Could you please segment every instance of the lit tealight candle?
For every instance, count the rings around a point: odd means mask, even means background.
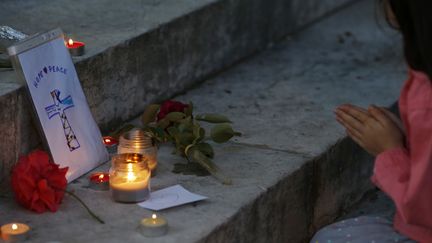
[[[72,56],[80,56],[84,54],[85,50],[85,43],[77,41],[75,41],[70,38],[66,43],[66,47],[67,47],[69,51]]]
[[[162,236],[166,234],[168,230],[168,225],[167,220],[160,216],[155,215],[157,214],[152,214],[152,218],[144,218],[141,222],[139,229],[140,233],[148,237],[155,237]]]
[[[104,136],[103,138],[103,142],[105,146],[114,146],[118,144],[118,140],[113,137],[109,136]]]
[[[95,190],[99,190],[104,191],[109,190],[109,173],[100,172],[96,172],[91,174],[89,180],[89,187]]]
[[[1,237],[4,241],[9,242],[19,242],[23,241],[27,238],[30,228],[28,225],[21,223],[9,223],[11,224],[6,224],[1,226],[0,231],[1,229]]]
[[[115,154],[117,151],[118,140],[111,136],[104,136],[102,139],[103,142],[107,149],[110,154]]]

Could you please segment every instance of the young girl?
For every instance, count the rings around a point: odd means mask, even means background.
[[[388,0],[383,3],[388,21],[396,28],[400,30],[403,37],[405,57],[409,68],[409,77],[402,90],[399,100],[399,109],[401,114],[402,122],[387,110],[372,105],[367,110],[351,105],[342,105],[335,110],[337,121],[345,127],[348,135],[368,152],[376,156],[372,180],[374,184],[391,197],[396,206],[396,213],[393,223],[383,218],[366,216],[339,222],[321,229],[314,237],[310,243],[363,242],[411,242],[432,243],[432,81],[432,0]]]

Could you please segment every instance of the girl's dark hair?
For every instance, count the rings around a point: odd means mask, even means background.
[[[432,0],[387,0],[390,7],[398,23],[397,27],[402,34],[403,38],[404,50],[405,57],[408,64],[411,68],[426,73],[431,81],[432,79]]]

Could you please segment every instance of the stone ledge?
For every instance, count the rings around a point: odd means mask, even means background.
[[[68,0],[59,0],[54,3],[48,0],[19,2],[8,0],[2,2],[0,13],[4,25],[9,25],[29,34],[60,26],[66,32],[87,43],[87,55],[75,59],[77,70],[94,117],[103,131],[112,129],[123,121],[138,115],[148,103],[165,99],[186,90],[209,75],[218,71],[264,48],[271,43],[317,19],[330,11],[350,2],[352,0],[289,0],[276,0],[272,1],[258,0],[207,0],[203,1],[151,0],[134,0],[126,4],[119,1],[105,5],[106,0],[89,1],[81,0],[70,5]],[[0,181],[4,178],[19,155],[27,152],[38,144],[40,140],[32,123],[23,89],[18,85],[12,72],[0,72],[0,137],[6,139],[0,144],[1,154]],[[117,11],[110,11],[113,7]]]

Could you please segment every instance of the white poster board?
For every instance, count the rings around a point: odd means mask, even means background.
[[[70,167],[66,176],[68,183],[109,159],[107,151],[102,141],[102,137],[99,129],[93,118],[69,53],[65,45],[62,32],[59,28],[52,31],[33,37],[7,49],[13,59],[15,68],[20,76],[24,79],[32,101],[34,110],[38,119],[43,135],[51,153],[54,162],[62,167]]]

